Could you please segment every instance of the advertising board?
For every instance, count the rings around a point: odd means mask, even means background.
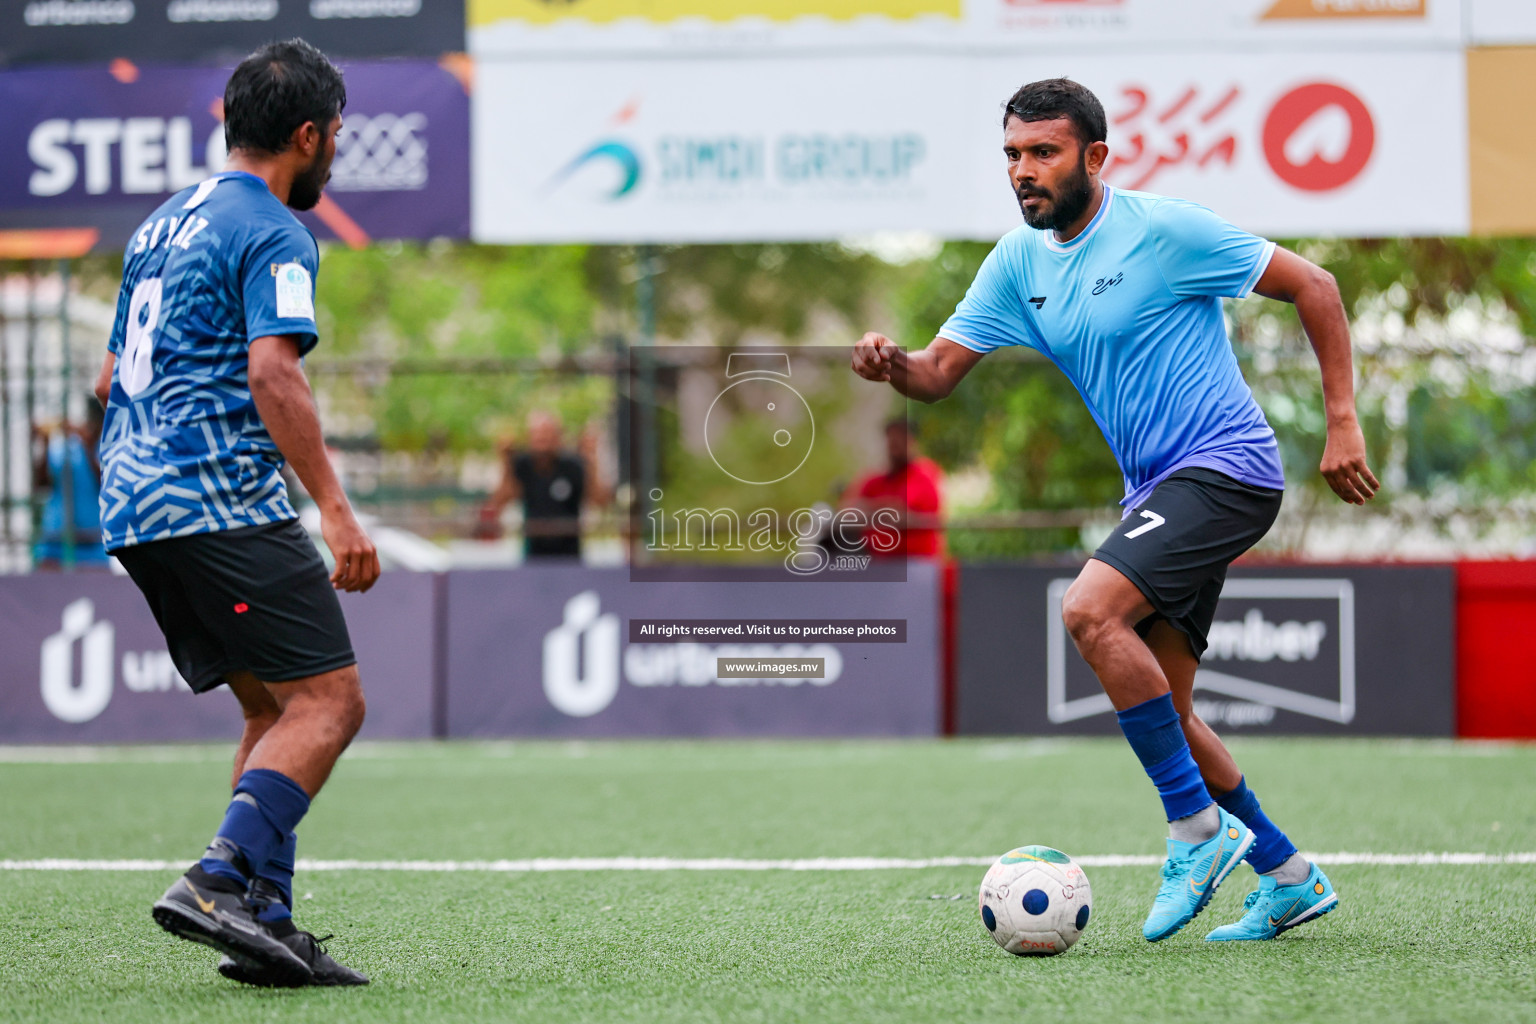
[[[1464,0],[562,0],[471,0],[469,46],[478,57],[673,52],[779,52],[809,49],[871,52],[892,45],[918,50],[1017,52],[1021,45],[1088,52],[1178,48],[1262,50],[1272,48],[1455,48],[1463,41]]]
[[[903,583],[632,583],[626,570],[532,565],[509,571],[457,571],[448,573],[446,715],[449,736],[788,736],[935,735],[939,720],[938,579],[935,564],[913,560]],[[640,631],[633,620],[659,617],[744,625],[741,631],[706,641]],[[820,664],[798,675],[725,677],[719,661],[732,658]],[[817,637],[804,630],[806,621],[846,623],[859,618],[881,631],[878,642],[859,642],[854,632]],[[784,633],[755,635],[746,625],[765,622]]]
[[[1194,686],[1196,711],[1221,732],[1344,735],[1453,735],[1455,730],[1454,572],[1448,567],[1311,566],[1234,569],[1228,578]],[[960,575],[957,722],[961,733],[1117,733],[1114,708],[1061,625],[1061,598],[1076,574],[1075,567],[966,567]]]
[[[1469,225],[1464,56],[1459,52],[1210,54],[1192,63],[1151,55],[954,58],[924,55],[754,59],[749,81],[739,60],[484,61],[478,71],[475,115],[473,237],[484,242],[701,242],[821,239],[884,231],[925,231],[952,238],[995,239],[1020,223],[1000,149],[1002,104],[1019,84],[1064,73],[1096,90],[1110,116],[1108,181],[1118,186],[1194,199],[1248,230],[1279,237],[1465,234]],[[1434,123],[1441,150],[1432,200],[1422,190],[1422,130]]]
[[[181,740],[234,740],[241,729],[241,710],[226,688],[194,696],[176,671],[162,635],[142,594],[129,578],[96,573],[0,576],[0,743],[118,743]],[[433,735],[433,578],[424,574],[390,573],[367,594],[341,594],[369,708],[362,738],[413,738]]]
[[[0,72],[0,92],[8,100],[0,109],[0,227],[38,229],[94,227],[99,233],[98,248],[120,249],[138,223],[171,194],[222,168],[225,155],[221,105],[229,68],[153,67],[119,63],[110,67],[28,69]],[[469,229],[469,97],[459,77],[433,61],[345,63],[348,97],[330,183],[319,208],[301,217],[319,238],[340,238],[356,245],[378,238],[464,237]]]
[[[117,59],[157,62],[236,60],[270,40],[303,37],[333,57],[428,56],[465,49],[465,14],[463,0],[9,0],[0,7],[0,65],[47,63],[102,63]]]

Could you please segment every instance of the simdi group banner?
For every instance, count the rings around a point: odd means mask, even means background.
[[[1111,156],[1105,178],[1114,185],[1194,199],[1248,230],[1275,236],[1459,235],[1469,230],[1465,55],[1449,51],[1214,54],[1188,61],[1148,55],[953,57],[931,55],[753,58],[748,76],[740,60],[481,61],[474,112],[474,236],[483,242],[705,242],[750,239],[818,239],[892,230],[921,230],[949,237],[996,238],[1020,223],[1001,149],[1001,105],[1019,84],[1064,73],[1096,90],[1108,112]],[[1425,190],[1424,125],[1435,125],[1434,188]]]
[[[1468,5],[1523,2],[1519,0],[559,0],[469,0],[470,47],[477,56],[536,53],[755,50],[819,47],[843,49],[874,48],[890,44],[938,50],[960,48],[1018,52],[1019,45],[1113,49],[1244,47],[1413,47],[1462,45]]]
[[[0,229],[88,229],[95,232],[97,249],[120,249],[136,225],[171,194],[221,170],[225,158],[222,99],[230,68],[141,66],[124,61],[110,65],[22,69],[0,73]],[[466,237],[469,227],[469,98],[465,82],[451,68],[432,61],[344,62],[348,96],[330,182],[320,207],[302,217],[318,236],[360,244],[379,238]]]

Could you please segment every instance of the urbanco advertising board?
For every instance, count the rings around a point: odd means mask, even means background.
[[[464,49],[465,17],[463,0],[7,0],[0,8],[0,64],[107,62],[114,59],[157,62],[237,59],[271,40],[303,37],[332,56],[353,57],[435,56]]]
[[[933,50],[1018,51],[1019,46],[1115,50],[1179,47],[1260,49],[1292,46],[1392,48],[1461,45],[1465,6],[1464,0],[561,0],[472,0],[469,6],[471,51],[480,57],[554,53],[683,52],[770,52],[812,48],[850,52],[892,46]]]
[[[0,175],[0,227],[40,229],[93,228],[100,232],[98,248],[119,250],[139,223],[170,195],[222,169],[225,156],[222,99],[231,68],[103,66],[0,71]],[[465,237],[469,226],[469,97],[459,77],[433,61],[344,63],[348,95],[330,181],[319,208],[300,217],[321,238],[340,238],[359,244],[370,238]]]
[[[474,237],[485,242],[696,242],[827,239],[885,231],[923,231],[954,238],[996,239],[1020,223],[1001,149],[1001,109],[1015,88],[1032,79],[1066,74],[1093,88],[1107,107],[1111,155],[1105,179],[1117,186],[1194,199],[1248,230],[1270,235],[1371,236],[1465,234],[1469,225],[1464,56],[1459,52],[1224,54],[1180,61],[1148,56],[952,57],[924,55],[818,58],[481,62],[474,111]],[[1423,191],[1422,125],[1433,122],[1442,148],[1432,202]]]
[[[1222,733],[1447,736],[1455,734],[1454,571],[1448,567],[1377,567],[1319,565],[1303,567],[1239,567],[1230,572],[1194,685],[1196,711]],[[1076,575],[1075,567],[974,566],[963,569],[959,582],[957,724],[967,734],[1116,734],[1118,726],[1110,702],[1061,623],[1061,598]]]
[[[528,565],[516,570],[454,571],[448,574],[446,718],[450,737],[774,736],[935,735],[939,725],[939,583],[935,564],[913,560],[902,583],[631,582],[627,570]],[[725,678],[721,658],[817,663],[814,673]],[[661,620],[769,627],[770,634],[738,633],[680,640],[663,626],[643,633],[647,622]],[[848,623],[856,620],[880,624],[886,639],[816,636],[808,623]]]
[[[101,572],[0,577],[0,743],[111,743],[236,739],[241,729],[241,709],[225,687],[194,696],[178,674],[148,604],[131,579]],[[388,573],[366,594],[339,594],[369,702],[363,738],[413,738],[433,735],[434,578],[426,574]]]

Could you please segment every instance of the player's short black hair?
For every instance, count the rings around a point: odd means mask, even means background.
[[[346,91],[342,74],[321,51],[300,38],[267,44],[243,60],[228,80],[224,98],[226,148],[279,154],[288,148],[293,131],[307,122],[314,122],[324,136],[332,120],[346,105]]]
[[[1020,87],[1006,103],[1003,122],[1005,128],[1010,117],[1016,117],[1025,122],[1062,119],[1070,120],[1082,145],[1105,141],[1107,134],[1107,121],[1104,109],[1098,98],[1087,88],[1066,78],[1057,78],[1033,82]]]

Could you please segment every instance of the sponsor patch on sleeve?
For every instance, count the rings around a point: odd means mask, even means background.
[[[315,318],[313,302],[313,286],[311,274],[297,261],[274,266],[276,315],[280,318],[305,318],[311,320]]]

